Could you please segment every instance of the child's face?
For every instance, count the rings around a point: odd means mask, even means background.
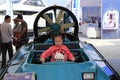
[[[58,37],[54,37],[54,39],[55,45],[59,46],[63,44],[63,41],[61,36],[56,36]]]

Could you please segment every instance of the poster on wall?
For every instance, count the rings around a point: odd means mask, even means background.
[[[104,14],[103,19],[103,29],[118,29],[118,25],[119,17],[119,12],[117,10],[109,9],[111,10],[107,10]]]
[[[120,5],[120,0],[102,0],[102,5],[101,3],[102,7],[102,17],[100,18],[102,18],[101,22],[102,22],[101,26],[102,24],[101,29],[101,38],[104,39],[120,39],[120,24],[119,26],[120,22],[120,10],[119,3]]]

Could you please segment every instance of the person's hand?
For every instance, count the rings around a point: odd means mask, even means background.
[[[43,63],[45,63],[45,59],[41,58],[40,61]]]
[[[14,37],[14,38],[17,42],[18,38],[18,37]]]
[[[71,61],[74,62],[75,60],[75,58],[71,58]]]
[[[21,36],[21,34],[19,34],[19,39]]]
[[[19,32],[17,30],[13,30],[14,33]]]

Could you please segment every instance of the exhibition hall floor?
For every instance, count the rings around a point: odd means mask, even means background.
[[[104,57],[111,65],[119,74],[120,76],[120,39],[102,39],[88,38],[80,34],[79,33],[80,39],[80,40],[85,41],[94,45],[97,49]]]

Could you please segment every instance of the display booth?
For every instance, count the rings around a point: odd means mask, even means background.
[[[120,10],[119,3],[120,5],[120,0],[102,0],[102,28],[101,33],[102,31],[101,36],[101,38],[104,39],[119,39],[120,37],[120,27],[119,22],[120,24],[120,18],[119,13],[120,15]]]
[[[82,8],[82,12],[81,10],[82,14],[81,21],[79,21],[80,25],[79,28],[79,32],[83,34],[85,36],[89,38],[100,38],[101,36],[101,0],[80,0],[80,7]]]
[[[119,39],[120,37],[120,25],[119,27],[120,20],[119,20],[120,18],[119,13],[120,9],[119,4],[120,4],[120,0],[114,0],[116,1],[112,0],[80,0],[80,10],[81,10],[79,15],[83,15],[79,17],[80,21],[78,22],[80,23],[79,32],[86,36],[86,37],[91,38],[109,39]],[[77,0],[73,0],[73,2],[75,1],[79,1]]]

